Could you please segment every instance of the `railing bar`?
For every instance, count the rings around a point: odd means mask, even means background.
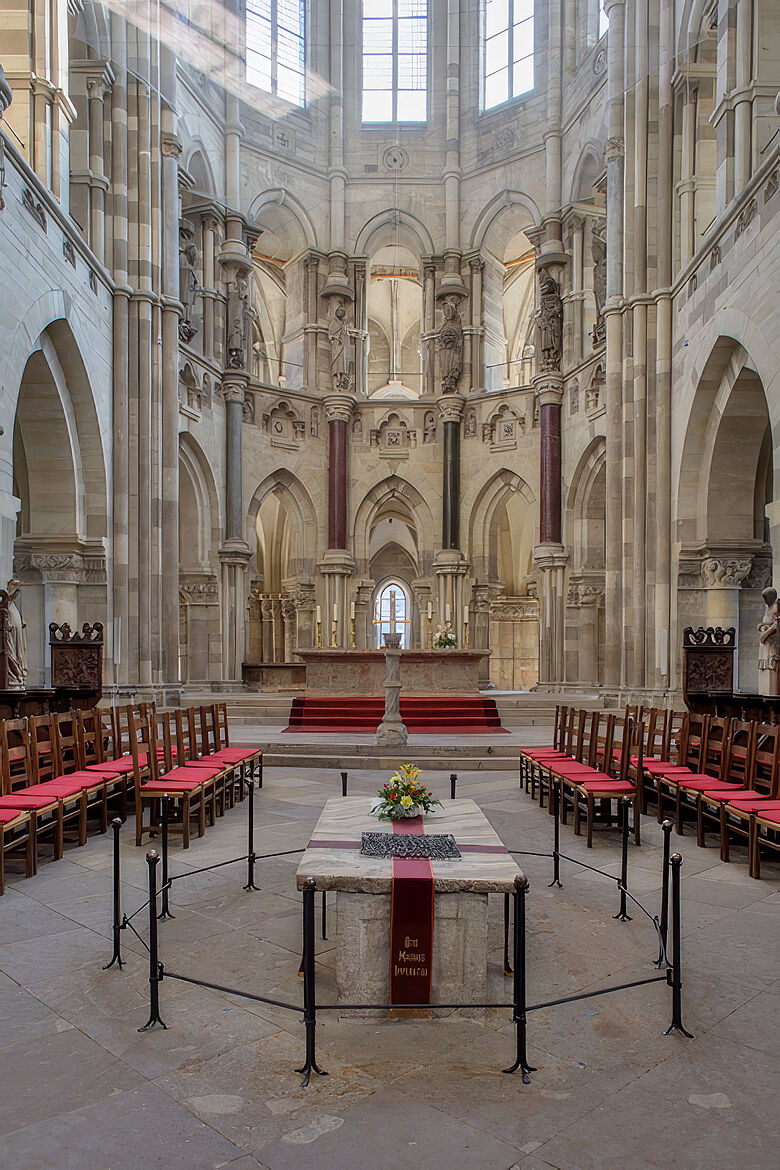
[[[222,862],[177,874],[171,876],[170,881],[177,880],[213,870],[220,867],[238,862],[247,860],[248,854],[238,857],[232,858]],[[306,846],[301,848],[283,851],[262,855],[255,855],[255,862],[272,858],[296,854],[305,852]]]
[[[168,978],[219,991],[289,1010],[299,1012],[303,1010],[301,1005],[296,1005],[232,988],[202,980],[173,973],[164,968],[163,978]]]
[[[342,1004],[317,1004],[317,1011],[332,1010],[336,1011],[345,1010],[403,1010],[436,1009],[487,1008],[513,1008],[514,1004],[510,1002],[506,1003],[500,1002],[478,1003],[467,1002],[455,1003],[440,1003],[389,1004],[384,1003],[378,1004],[352,1004],[348,1003]]]
[[[130,921],[126,919],[126,925],[130,927],[130,928],[148,952],[149,952],[149,946],[143,938],[137,931]],[[146,904],[148,907],[148,899]]]
[[[658,982],[668,983],[666,974],[660,976],[656,976],[594,991],[556,999],[537,1004],[530,1005],[526,1008],[528,1012],[595,997],[615,992]]]

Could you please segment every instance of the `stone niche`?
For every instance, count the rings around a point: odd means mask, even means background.
[[[537,683],[539,667],[539,630],[538,599],[527,596],[503,596],[492,601],[490,607],[490,643],[492,654],[490,662],[490,680],[498,690],[528,690]]]

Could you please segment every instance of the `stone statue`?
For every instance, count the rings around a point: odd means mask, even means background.
[[[449,298],[443,305],[444,319],[438,333],[438,345],[442,393],[456,393],[463,366],[463,332],[456,302]]]
[[[762,597],[765,607],[763,617],[757,628],[759,634],[758,663],[759,676],[758,687],[759,694],[768,696],[777,694],[776,676],[777,656],[778,609],[778,594],[774,588],[770,587],[763,590]]]
[[[229,328],[227,348],[228,352],[227,367],[233,369],[243,369],[246,364],[246,326],[248,310],[248,282],[243,278],[239,278],[229,284],[228,313]]]
[[[28,671],[26,627],[16,603],[21,591],[21,583],[13,578],[7,584],[7,623],[5,631],[5,645],[7,660],[7,683],[8,689],[21,690],[25,689]]]
[[[436,420],[433,412],[426,412],[424,419],[423,444],[436,442]]]
[[[544,270],[539,275],[540,301],[538,321],[540,335],[541,367],[542,371],[559,371],[561,366],[563,311],[558,283],[548,271]]]
[[[179,256],[180,266],[180,298],[184,306],[184,316],[179,327],[179,338],[187,344],[198,331],[197,327],[193,325],[194,305],[199,286],[196,268],[198,257],[198,252],[194,240],[194,229],[190,221],[182,221],[179,228],[180,244]]]
[[[335,304],[328,332],[331,349],[331,372],[334,388],[339,390],[348,391],[351,386],[351,373],[352,365],[350,355],[350,344],[349,329],[346,318],[346,311],[343,299],[339,297],[335,299]]]
[[[603,318],[603,311],[606,299],[606,282],[607,278],[606,263],[607,250],[606,237],[606,221],[600,220],[593,224],[591,239],[591,251],[593,262],[593,289],[596,308],[596,319],[592,333],[592,340],[594,348],[605,341],[605,322]]]

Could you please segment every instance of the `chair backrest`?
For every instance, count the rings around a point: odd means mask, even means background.
[[[34,783],[34,769],[31,751],[28,722],[25,717],[0,720],[0,751],[2,758],[0,765],[0,789],[3,795],[7,795],[17,788],[25,787]]]
[[[157,714],[157,719],[151,720],[155,727],[156,745],[156,755],[158,774],[168,773],[178,762],[178,745],[177,730],[175,722],[175,711],[165,710]],[[176,749],[176,756],[174,757],[174,745]]]
[[[606,768],[612,752],[615,713],[604,713],[597,728],[597,735],[594,754],[593,767]]]
[[[584,709],[580,709],[575,712],[574,719],[574,726],[572,746],[572,750],[573,758],[580,762],[583,760],[583,751],[585,747],[585,737],[587,713]]]
[[[624,781],[628,780],[632,754],[636,757],[636,775],[641,777],[643,764],[643,746],[645,731],[644,724],[641,719],[630,717],[623,721],[620,737],[620,753],[618,757],[613,757],[618,778]]]
[[[227,704],[224,700],[223,702],[217,702],[213,704],[215,724],[219,741],[219,748],[226,748],[230,746],[229,728],[228,719]]]
[[[221,749],[216,713],[214,705],[201,705],[197,712],[197,719],[200,735],[201,755],[208,755]]]
[[[709,720],[702,756],[702,771],[721,779],[725,779],[726,773],[725,768],[727,763],[731,718],[727,717],[712,716]]]
[[[583,761],[592,768],[596,767],[597,751],[599,740],[599,728],[603,717],[601,712],[595,710],[590,713],[587,740],[587,755],[583,750]]]
[[[678,758],[679,764],[697,772],[701,772],[706,752],[706,745],[709,716],[690,711],[685,713],[679,737]]]
[[[105,716],[110,715],[110,711],[103,711],[98,708],[77,711],[77,730],[79,767],[83,768],[88,765],[104,763],[106,759],[106,740],[110,738],[111,733],[104,723]]]
[[[687,727],[687,712],[670,709],[665,712],[665,721],[661,758],[667,761],[675,760],[679,763],[682,757],[681,752],[681,743]]]
[[[744,787],[754,772],[754,760],[756,723],[751,721],[732,719],[729,731],[729,737],[726,761],[724,767],[724,777],[731,783],[738,783]]]
[[[561,751],[565,750],[565,743],[566,729],[568,717],[568,705],[556,705],[556,719],[553,743],[554,748]]]
[[[114,708],[113,713],[113,758],[119,759],[126,755],[131,754],[131,739],[129,721],[129,716],[132,711],[136,725],[141,715],[132,704],[119,706]]]
[[[755,727],[755,741],[751,787],[763,793],[768,793],[772,799],[777,799],[780,792],[780,724],[757,723]]]
[[[661,752],[663,748],[667,712],[662,709],[652,707],[647,714],[645,725],[645,734],[643,748],[643,758],[661,758]]]
[[[134,787],[137,817],[141,815],[141,797],[140,788],[146,779],[154,780],[158,779],[157,762],[157,738],[153,720],[136,712],[135,708],[131,706],[126,709],[126,717],[130,752],[133,762]]]
[[[199,759],[197,730],[194,707],[189,709],[177,709],[174,714],[177,748],[177,761],[181,766],[187,761],[193,761]]]
[[[54,714],[42,714],[28,717],[28,726],[33,767],[34,783],[44,783],[62,774],[62,761],[59,745],[57,720]]]
[[[75,771],[79,766],[78,719],[75,710],[67,712],[56,713],[52,715],[52,721],[59,753],[60,774]]]

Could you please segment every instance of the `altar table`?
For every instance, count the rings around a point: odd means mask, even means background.
[[[390,932],[393,859],[361,856],[360,849],[362,832],[393,832],[392,822],[380,821],[370,813],[374,797],[335,797],[327,800],[297,871],[297,888],[313,877],[318,891],[336,891],[336,899],[328,898],[329,937],[335,937],[338,1003],[388,1003],[390,991]],[[515,878],[521,871],[477,804],[469,799],[448,800],[424,819],[425,835],[452,834],[461,853],[460,859],[431,861],[434,880],[434,922],[431,1002],[465,1003],[487,1000],[488,894],[513,892]]]
[[[367,696],[384,694],[386,666],[385,651],[377,649],[351,650],[335,648],[296,648],[293,653],[305,663],[306,695]],[[478,695],[480,686],[480,664],[490,656],[490,651],[461,649],[441,650],[404,649],[400,655],[401,679],[404,695],[420,694],[429,695],[453,694]]]

